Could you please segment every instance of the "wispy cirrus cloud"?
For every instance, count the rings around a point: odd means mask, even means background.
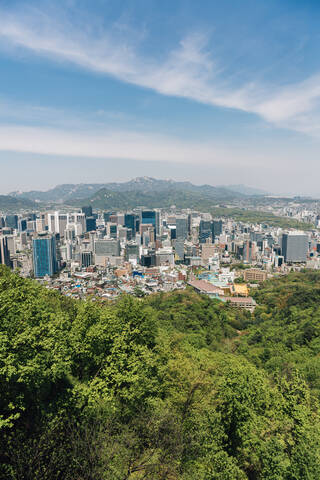
[[[164,57],[158,59],[142,54],[137,39],[132,40],[130,36],[119,37],[119,31],[115,36],[112,27],[108,34],[103,28],[97,28],[88,21],[82,23],[72,18],[34,9],[20,13],[1,10],[0,43],[28,50],[34,54],[45,56],[55,60],[68,62],[87,70],[115,77],[122,81],[153,90],[163,95],[182,97],[209,105],[230,108],[256,114],[272,124],[313,135],[320,136],[320,118],[319,111],[320,89],[320,73],[312,76],[299,83],[279,87],[252,82],[241,85],[235,84],[225,74],[221,60],[214,60],[214,52],[209,52],[206,34],[193,34],[185,38]]]
[[[30,126],[0,125],[0,151],[25,152],[48,155],[112,159],[129,159],[133,160],[173,162],[187,164],[194,164],[196,158],[197,164],[208,165],[225,165],[234,163],[234,152],[231,147],[227,148],[213,142],[202,142],[179,140],[171,136],[142,133],[129,130],[119,130],[109,129],[94,131],[65,130],[51,127]],[[242,157],[241,152],[237,152],[238,158],[243,160],[243,165],[249,166],[257,162],[257,156],[249,158],[245,153]]]

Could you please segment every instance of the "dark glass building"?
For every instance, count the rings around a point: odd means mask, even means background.
[[[96,219],[93,217],[87,217],[86,220],[86,231],[88,232],[97,230],[96,229]]]
[[[39,235],[38,237],[33,239],[33,261],[34,273],[35,277],[41,278],[47,275],[51,276],[58,271],[55,236],[51,235]]]
[[[215,238],[215,237],[221,235],[222,233],[222,220],[214,220],[212,223],[212,235],[213,243]]]
[[[148,211],[146,210],[141,212],[141,224],[152,224],[156,229],[156,212],[154,211]]]
[[[0,264],[11,266],[10,257],[10,253],[8,247],[7,237],[3,236],[0,236]]]
[[[199,231],[199,242],[202,243],[206,243],[208,238],[211,242],[212,240],[212,222],[210,221],[201,220],[200,222]]]
[[[81,206],[81,210],[86,216],[87,217],[92,217],[92,207],[90,206],[83,206],[82,208]]]
[[[18,227],[18,216],[16,215],[6,215],[5,222],[5,226],[10,228],[17,229]]]
[[[132,214],[125,214],[124,219],[124,225],[126,228],[131,229],[133,234],[135,235],[136,231],[136,219],[137,219],[136,215]]]

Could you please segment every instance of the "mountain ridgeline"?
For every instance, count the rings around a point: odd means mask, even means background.
[[[0,211],[11,212],[16,212],[22,210],[32,210],[36,208],[37,204],[33,201],[27,198],[21,197],[17,197],[9,195],[0,195]]]
[[[86,199],[92,203],[97,202],[98,204],[105,193],[112,192],[124,195],[141,195],[141,200],[151,197],[155,192],[165,195],[171,195],[176,194],[176,200],[184,201],[184,196],[189,195],[198,201],[202,198],[225,200],[245,197],[247,195],[237,191],[236,188],[220,187],[216,187],[209,185],[196,186],[189,182],[176,182],[172,180],[160,180],[148,177],[139,177],[127,182],[117,183],[93,184],[70,184],[60,185],[47,191],[13,192],[10,195],[16,198],[25,198],[33,201],[46,203],[50,202],[63,203],[75,202]]]
[[[7,480],[169,480],[318,480],[320,476],[320,356],[319,304],[320,274],[308,272],[291,274],[287,277],[269,281],[254,293],[258,306],[254,314],[238,310],[189,290],[158,294],[142,299],[124,296],[114,303],[105,303],[76,301],[40,286],[36,281],[22,279],[5,268],[0,268],[0,478]]]
[[[241,185],[225,187],[216,187],[208,185],[197,186],[189,182],[176,182],[172,180],[160,180],[148,177],[138,177],[128,182],[100,184],[70,184],[60,185],[48,191],[13,192],[8,196],[0,196],[0,211],[5,212],[25,210],[34,210],[42,208],[58,208],[62,206],[79,208],[84,205],[89,205],[98,210],[130,210],[138,207],[155,208],[169,208],[173,206],[181,209],[188,208],[210,212],[214,215],[239,220],[258,223],[266,223],[284,228],[312,229],[313,225],[293,219],[280,217],[268,212],[254,209],[269,199],[263,196],[262,191]],[[288,202],[292,199],[283,199]]]

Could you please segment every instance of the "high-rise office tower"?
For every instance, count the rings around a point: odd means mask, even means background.
[[[93,217],[87,217],[86,220],[86,231],[88,232],[96,230],[96,219]]]
[[[18,238],[12,235],[7,235],[6,238],[7,243],[7,247],[9,251],[9,254],[10,256],[15,255],[16,251],[16,239]]]
[[[306,262],[307,258],[308,250],[308,236],[302,232],[291,232],[283,234],[282,239],[282,254],[284,257],[285,262],[292,263]]]
[[[6,215],[5,220],[5,226],[10,228],[17,229],[18,227],[18,216],[16,215]]]
[[[103,218],[105,222],[110,222],[110,217],[115,215],[115,212],[104,212],[103,214]]]
[[[116,239],[118,235],[118,225],[115,223],[108,222],[107,225],[107,233],[110,238]]]
[[[188,216],[188,235],[191,235],[192,225],[192,213],[189,213]]]
[[[120,245],[120,241],[116,239],[102,239],[100,240],[96,240],[94,244],[94,252],[96,256],[120,256],[121,249]]]
[[[188,235],[188,218],[186,215],[182,215],[178,216],[177,214],[176,219],[176,239],[183,240],[187,239]]]
[[[57,261],[56,246],[55,237],[52,235],[43,234],[33,239],[33,261],[34,273],[35,277],[41,278],[47,275],[51,276],[58,271]]]
[[[27,232],[32,232],[36,231],[36,221],[30,220],[28,220],[27,223]]]
[[[215,237],[216,237],[222,234],[222,220],[213,220],[212,225],[212,237],[214,243]]]
[[[156,235],[160,235],[161,233],[161,210],[159,209],[155,209],[156,219]]]
[[[175,243],[175,253],[178,260],[183,261],[184,259],[184,240],[180,238],[181,239],[177,239]]]
[[[202,243],[206,243],[208,240],[209,239],[211,243],[212,237],[212,225],[211,221],[206,220],[202,220],[200,221],[199,232],[199,242]]]
[[[5,236],[0,236],[0,264],[11,266],[9,249],[8,246],[7,241],[7,237]]]
[[[138,244],[134,242],[130,242],[129,244],[128,242],[125,248],[125,259],[128,261],[133,258],[134,258],[137,260],[139,257],[139,248]]]
[[[84,213],[86,217],[92,217],[92,207],[90,206],[85,206],[81,207],[82,214],[83,213]]]
[[[22,232],[26,230],[27,228],[27,219],[25,218],[23,218],[18,220],[18,228],[19,232]]]
[[[151,224],[155,229],[156,227],[156,222],[157,224],[156,217],[156,211],[144,210],[142,211],[141,212],[141,224]]]
[[[64,233],[65,242],[66,241],[72,241],[74,240],[76,236],[76,231],[75,233],[76,228],[75,224],[69,224],[66,229]]]
[[[254,248],[254,242],[250,241],[252,240],[247,240],[244,242],[243,249],[243,261],[249,263],[253,260]]]
[[[45,231],[45,220],[44,218],[40,218],[36,220],[36,231],[39,233],[41,233]]]
[[[83,223],[85,228],[85,224],[84,220],[85,216],[81,213],[77,214],[71,214],[72,216],[72,220],[69,215],[70,214],[63,213],[59,213],[61,212],[57,211],[53,213],[46,213],[45,220],[45,226],[49,227],[48,228],[48,231],[52,233],[58,233],[62,238],[63,236],[66,228],[69,223],[72,223],[74,215],[79,215],[83,217]]]
[[[82,252],[81,253],[81,266],[85,268],[86,268],[92,265],[93,263],[93,256],[91,251],[84,251]]]
[[[58,213],[60,212],[55,212],[55,228],[54,232],[59,234],[61,238],[63,236],[68,223],[69,223],[69,218],[68,214]]]
[[[83,234],[86,230],[86,224],[85,219],[86,221],[85,214],[81,212],[81,213],[78,212],[76,213],[69,214],[69,219],[68,224],[81,224],[81,229]]]
[[[136,215],[132,213],[127,213],[129,214],[125,214],[124,219],[124,226],[127,228],[132,230],[132,234],[135,235],[136,231]]]

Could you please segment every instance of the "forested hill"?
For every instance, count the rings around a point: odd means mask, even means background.
[[[254,317],[189,291],[155,295],[143,300],[125,296],[115,304],[101,305],[91,302],[74,301],[42,287],[33,281],[22,279],[2,267],[0,276],[0,478],[8,480],[60,479],[67,480],[282,480],[318,480],[320,476],[319,363],[320,343],[319,315],[320,275],[312,273],[295,274],[269,282],[255,294],[259,306]]]
[[[36,208],[37,207],[36,203],[28,199],[22,197],[18,198],[13,197],[8,195],[0,195],[0,212],[16,212],[22,210],[32,210]]]

